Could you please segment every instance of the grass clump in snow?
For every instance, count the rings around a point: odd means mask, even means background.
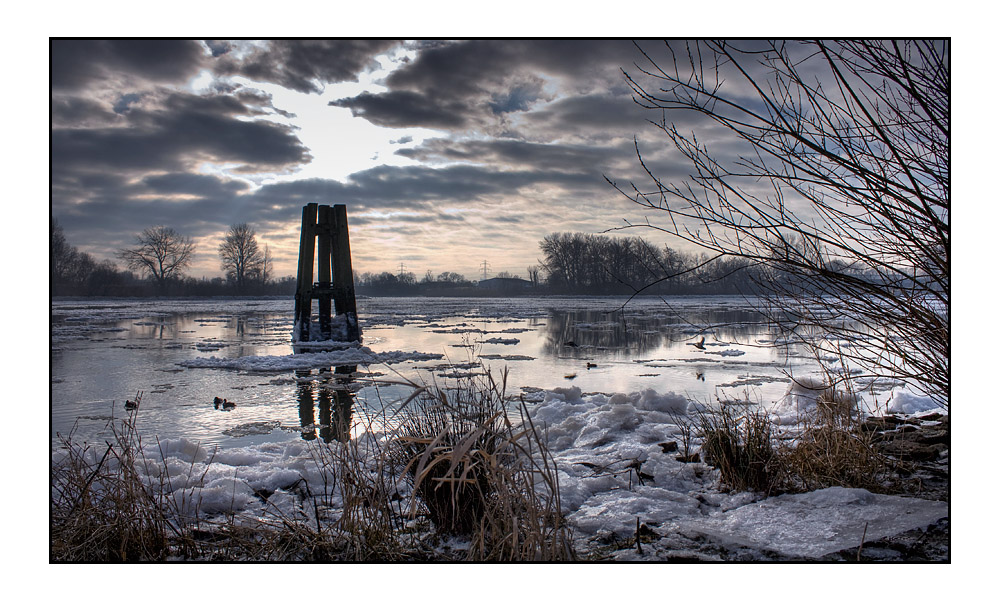
[[[878,450],[874,433],[862,427],[857,410],[857,395],[831,386],[817,393],[814,411],[798,420],[795,429],[779,433],[775,418],[762,410],[723,405],[718,410],[700,415],[697,427],[706,461],[719,470],[721,486],[732,491],[754,491],[769,494],[806,492],[833,486],[863,488],[876,493],[899,492],[900,486],[885,455]]]
[[[734,491],[749,490],[770,493],[777,483],[779,470],[776,453],[772,444],[773,426],[766,413],[759,410],[739,409],[729,405],[723,405],[717,411],[700,414],[698,429],[703,440],[702,449],[706,462],[720,471],[720,481],[724,487]]]
[[[202,452],[178,473],[176,460],[169,465],[161,444],[158,458],[147,460],[135,423],[141,410],[132,410],[125,420],[112,420],[113,440],[100,450],[62,438],[52,462],[50,559],[55,562],[105,562],[183,560],[259,561],[556,560],[573,558],[571,538],[561,515],[555,464],[526,413],[515,424],[508,414],[503,388],[488,375],[448,389],[417,386],[401,426],[384,414],[372,416],[351,439],[326,443],[315,441],[311,447],[312,463],[298,481],[267,490],[239,489],[239,480],[233,479],[233,494],[261,503],[250,510],[205,514],[202,493],[209,486],[205,480],[215,457]]]
[[[809,418],[803,419],[801,432],[779,449],[779,458],[784,475],[783,488],[788,491],[809,491],[834,486],[861,488],[877,493],[890,493],[898,490],[900,482],[894,481],[888,460],[875,443],[875,433],[863,428],[857,409],[858,397],[848,390],[835,389],[832,385],[820,393],[817,402],[817,411]]]
[[[86,445],[80,446],[60,437],[61,453],[51,470],[52,492],[50,499],[51,527],[51,555],[54,561],[95,561],[110,562],[159,560],[166,557],[168,520],[163,510],[162,497],[153,496],[142,482],[137,465],[141,458],[139,450],[141,443],[135,427],[135,421],[138,411],[132,410],[127,418],[111,427],[113,442],[107,442],[103,450]],[[141,393],[129,404],[141,402]]]
[[[505,395],[506,373],[498,384],[488,371],[484,377],[464,383],[458,387],[428,389],[418,397],[405,421],[395,447],[400,461],[406,463],[405,473],[412,483],[411,515],[419,501],[438,533],[469,538],[467,558],[474,560],[560,560],[572,558],[572,544],[561,514],[556,467],[522,404],[518,424],[511,421]]]

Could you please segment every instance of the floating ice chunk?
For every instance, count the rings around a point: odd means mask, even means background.
[[[484,340],[482,343],[487,344],[491,344],[514,345],[520,343],[520,340],[516,338],[511,338],[495,337]]]
[[[652,389],[646,389],[641,392],[639,401],[637,407],[644,410],[673,413],[678,414],[686,414],[688,406],[688,399],[685,397],[674,392],[668,392],[661,394]]]
[[[573,386],[569,388],[555,388],[547,392],[546,393],[546,400],[555,399],[568,403],[580,403],[582,395],[582,391],[578,386]]]
[[[744,351],[733,349],[724,350],[719,352],[710,352],[713,354],[718,354],[722,356],[732,357],[744,355],[745,353]]]
[[[230,358],[207,357],[181,361],[178,365],[190,368],[214,368],[261,372],[266,372],[316,368],[333,365],[362,364],[366,365],[380,363],[389,364],[402,362],[441,359],[444,355],[415,352],[391,351],[376,353],[368,348],[355,346],[342,350],[278,356],[246,356]]]

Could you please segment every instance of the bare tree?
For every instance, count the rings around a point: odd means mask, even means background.
[[[540,278],[541,266],[537,265],[528,265],[527,270],[532,287],[538,287],[540,283]]]
[[[273,260],[272,255],[269,249],[269,245],[265,244],[264,248],[259,276],[261,284],[265,286],[271,281],[273,274]]]
[[[712,260],[738,256],[752,265],[774,313],[784,313],[788,334],[881,376],[907,382],[947,405],[949,396],[950,308],[950,43],[946,40],[896,40],[892,41],[732,42],[667,42],[663,55],[639,48],[647,61],[626,75],[636,103],[657,113],[653,121],[693,168],[690,178],[682,182],[661,180],[636,143],[636,151],[652,185],[614,186],[638,205],[664,213],[663,222],[635,225],[664,231],[703,248]],[[700,139],[677,128],[678,119],[698,118],[705,126]],[[730,160],[721,155],[736,142],[742,149]],[[704,140],[711,135],[716,153],[710,153]]]
[[[222,269],[238,290],[243,291],[249,282],[260,279],[265,262],[265,258],[257,243],[255,230],[245,222],[231,226],[219,248],[219,252],[222,262]]]
[[[144,229],[146,230],[136,236],[136,246],[119,250],[117,256],[126,263],[129,269],[147,274],[153,278],[162,292],[170,280],[181,276],[190,263],[196,246],[189,238],[182,236],[172,228],[161,226]]]

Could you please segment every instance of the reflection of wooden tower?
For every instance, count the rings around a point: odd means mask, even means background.
[[[345,205],[321,205],[311,203],[303,207],[295,305],[295,331],[298,341],[324,341],[334,339],[346,341],[356,341],[360,340],[350,249],[348,225]],[[318,331],[312,327],[312,299],[318,300]],[[334,332],[331,314],[331,300],[336,312],[339,331]],[[313,265],[318,262],[318,278],[313,280]]]

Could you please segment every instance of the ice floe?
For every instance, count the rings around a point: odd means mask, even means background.
[[[227,369],[258,372],[275,372],[326,367],[334,365],[354,365],[391,364],[412,361],[437,360],[443,358],[443,354],[399,351],[375,352],[368,348],[356,346],[338,350],[276,356],[245,356],[228,358],[220,357],[212,357],[198,358],[182,361],[176,364],[189,368],[204,368]]]

